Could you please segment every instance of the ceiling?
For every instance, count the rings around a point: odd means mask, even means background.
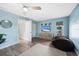
[[[0,3],[0,8],[1,8],[15,14],[26,17],[30,18],[34,20],[39,21],[50,19],[55,18],[64,17],[70,15],[72,11],[75,7],[77,4],[75,3],[22,3],[24,4],[20,3],[16,4],[18,3]],[[40,6],[41,8],[41,10],[35,10],[31,8],[33,6]],[[28,11],[24,11],[23,6],[23,5],[28,6],[29,6]]]

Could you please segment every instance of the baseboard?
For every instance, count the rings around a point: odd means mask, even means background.
[[[9,45],[2,47],[4,46],[0,47],[0,49],[2,49],[7,48],[14,45],[18,44],[20,42],[16,42],[14,43]]]

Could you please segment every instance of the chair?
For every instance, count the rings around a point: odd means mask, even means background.
[[[65,38],[57,37],[56,36],[54,41],[52,41],[52,45],[56,48],[64,51],[74,51],[75,47],[72,41]]]

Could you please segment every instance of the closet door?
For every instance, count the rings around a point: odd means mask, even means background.
[[[31,43],[31,36],[32,32],[31,34],[31,29],[32,25],[31,27],[32,22],[29,20],[22,20],[22,19],[18,21],[19,23],[19,34],[20,38],[26,41],[26,42],[30,41]]]

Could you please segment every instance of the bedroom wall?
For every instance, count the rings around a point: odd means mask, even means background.
[[[74,42],[75,45],[77,50],[76,50],[79,56],[79,4],[78,4],[73,11],[70,16],[69,27],[69,35],[70,39]]]
[[[8,10],[0,9],[0,22],[2,20],[6,20],[6,19],[11,21],[13,24],[13,26],[11,28],[7,29],[5,29],[0,26],[0,32],[2,35],[2,33],[7,35],[4,37],[6,37],[6,41],[4,43],[0,44],[0,49],[2,49],[16,44],[19,43],[19,36],[20,34],[18,21],[21,20],[31,20],[26,17],[20,16],[7,11]],[[28,24],[28,26],[29,26],[29,25]],[[31,32],[30,31],[30,33],[31,33]],[[30,36],[31,36],[31,35],[30,34]],[[27,37],[27,36],[26,35],[26,37]],[[29,37],[29,36],[28,35],[28,37]],[[30,40],[30,39],[29,38],[29,40]]]
[[[32,37],[37,37],[38,26],[38,22],[34,21],[32,21]]]
[[[0,49],[5,48],[7,47],[15,44],[18,43],[18,24],[17,23],[18,17],[16,17],[16,15],[10,13],[0,9],[0,21],[3,20],[8,20],[12,22],[12,27],[8,29],[2,28],[0,25],[0,33],[6,34],[5,38],[6,36],[6,41],[4,43],[0,44]]]
[[[41,24],[46,23],[51,23],[51,32],[53,36],[53,34],[56,35],[55,32],[56,34],[56,22],[61,21],[63,21],[64,25],[64,35],[68,37],[69,37],[69,17],[60,17],[62,18],[51,19],[44,21],[42,21],[38,22],[38,35],[37,33],[38,37],[41,31]]]

